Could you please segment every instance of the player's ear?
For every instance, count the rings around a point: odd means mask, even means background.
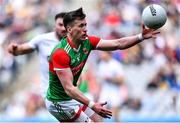
[[[71,32],[71,30],[72,30],[70,26],[67,26],[67,32]]]

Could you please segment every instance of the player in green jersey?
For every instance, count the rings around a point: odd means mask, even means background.
[[[85,17],[87,16],[83,12],[82,8],[72,11],[68,12],[64,17],[63,21],[65,27],[67,31],[67,36],[61,40],[61,41],[53,50],[50,57],[49,62],[49,88],[48,86],[46,105],[50,113],[54,116],[60,121],[65,122],[97,122],[101,121],[100,116],[104,118],[109,118],[112,116],[112,112],[104,107],[108,102],[98,103],[100,102],[94,102],[89,99],[81,93],[77,86],[77,81],[85,64],[89,54],[93,50],[105,50],[103,51],[121,50],[126,49],[135,45],[141,42],[145,39],[148,39],[156,36],[160,32],[150,29],[146,29],[143,24],[141,33],[137,35],[111,40],[105,40],[98,37],[92,36],[87,35],[86,25],[87,25]]]

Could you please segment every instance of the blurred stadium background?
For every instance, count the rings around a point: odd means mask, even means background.
[[[32,122],[34,121],[39,122],[44,121],[48,122],[56,121],[47,111],[44,107],[43,101],[39,94],[40,93],[38,89],[40,81],[39,76],[39,65],[37,53],[15,57],[11,56],[6,50],[6,46],[12,41],[14,40],[20,43],[27,41],[39,34],[53,30],[54,19],[54,15],[62,11],[69,11],[82,6],[87,15],[88,29],[88,34],[100,36],[105,39],[114,38],[136,34],[140,32],[141,18],[141,14],[144,7],[151,3],[159,3],[167,10],[168,18],[165,26],[161,30],[161,34],[155,39],[145,41],[127,50],[113,52],[113,58],[118,60],[123,66],[125,81],[125,85],[119,92],[123,102],[120,107],[120,115],[122,122],[180,122],[180,97],[179,93],[180,89],[180,18],[180,0],[0,0],[0,122],[14,121],[25,122],[27,121]],[[99,64],[99,52],[95,51],[89,57],[85,72],[87,81],[86,89],[82,92],[91,94],[91,97],[97,99],[96,95],[98,92],[98,75],[96,68]],[[110,120],[106,120],[103,122],[112,122],[115,120],[111,119]]]

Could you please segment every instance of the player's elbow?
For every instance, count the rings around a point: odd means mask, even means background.
[[[65,86],[65,91],[68,96],[73,97],[74,88],[76,87],[73,86],[67,86],[66,88]]]

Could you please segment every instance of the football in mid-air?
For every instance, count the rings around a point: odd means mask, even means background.
[[[149,6],[145,7],[142,13],[142,20],[145,26],[151,29],[157,29],[162,27],[166,22],[167,18],[167,14],[165,10],[161,5],[155,4],[150,4],[152,5],[147,5]]]

